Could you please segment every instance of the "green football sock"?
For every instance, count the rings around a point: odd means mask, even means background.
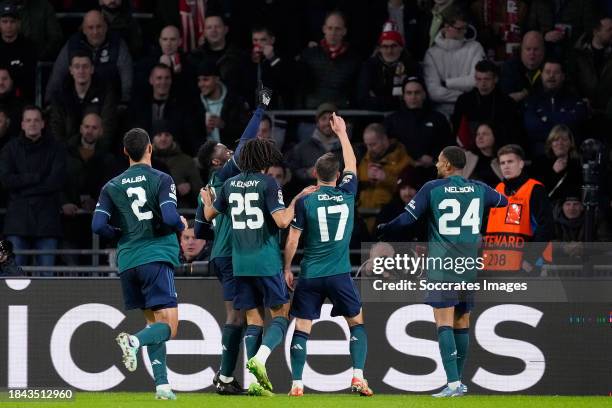
[[[438,342],[443,364],[446,374],[448,384],[459,380],[457,365],[457,350],[452,327],[448,326],[442,326],[438,328]]]
[[[461,329],[454,329],[453,333],[457,351],[457,365],[458,375],[461,380],[463,371],[469,347],[469,328],[463,328]]]
[[[246,348],[247,359],[251,359],[257,352],[261,344],[262,339],[263,327],[255,325],[248,325],[245,334],[244,340]]]
[[[170,337],[171,331],[170,326],[166,323],[156,322],[145,328],[139,332],[134,335],[139,341],[141,347],[150,345],[157,344],[167,341]]]
[[[350,342],[349,346],[351,358],[352,359],[353,369],[364,370],[365,362],[367,354],[367,334],[365,328],[363,324],[358,325],[352,326],[350,328]]]
[[[267,347],[271,350],[274,350],[282,341],[287,330],[289,324],[289,320],[287,318],[278,316],[274,318],[266,330],[262,341],[262,345]]]
[[[151,364],[154,376],[155,384],[156,385],[168,384],[167,374],[166,355],[166,342],[160,342],[162,343],[147,345],[147,351]]]
[[[230,378],[233,374],[240,349],[240,345],[242,340],[242,326],[233,325],[225,323],[222,334],[222,352],[220,374]]]
[[[298,380],[302,380],[303,369],[306,361],[307,351],[307,341],[309,337],[309,334],[305,332],[299,330],[295,330],[292,339],[290,350],[290,359],[291,365],[292,377],[294,381]]]

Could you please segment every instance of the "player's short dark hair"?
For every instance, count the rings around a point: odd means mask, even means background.
[[[73,58],[87,58],[92,65],[93,65],[93,58],[91,53],[84,49],[79,49],[74,50],[70,55],[69,62],[70,66],[73,62]]]
[[[520,145],[516,144],[508,144],[503,146],[498,150],[497,155],[498,158],[502,156],[503,155],[510,154],[514,154],[518,156],[523,161],[525,157],[525,153],[523,149]]]
[[[466,163],[466,156],[464,150],[459,147],[455,146],[448,146],[443,149],[441,153],[445,157],[449,164],[455,168],[460,170],[464,168]]]
[[[480,61],[476,64],[475,69],[477,72],[484,73],[492,73],[496,76],[499,76],[499,69],[496,64],[491,61],[485,59]]]
[[[140,161],[144,155],[148,145],[151,143],[150,138],[148,134],[144,129],[140,128],[134,128],[125,133],[123,139],[123,143],[124,147],[127,152],[128,156],[134,161]]]
[[[273,141],[265,139],[254,138],[245,143],[240,153],[239,160],[239,166],[242,172],[251,173],[257,172],[265,170],[269,167],[283,162],[283,157]]]
[[[315,166],[316,173],[319,180],[325,182],[331,182],[336,181],[337,175],[339,171],[340,164],[338,159],[334,153],[328,152],[322,156],[316,161]]]
[[[218,142],[213,140],[209,140],[202,144],[198,150],[197,157],[198,163],[201,168],[206,168],[211,166],[212,158],[213,155]]]

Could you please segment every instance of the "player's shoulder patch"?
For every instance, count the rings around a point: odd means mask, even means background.
[[[341,182],[342,183],[348,183],[352,181],[352,180],[357,176],[351,172],[345,172],[343,175]]]
[[[279,188],[277,193],[278,203],[284,206],[284,200],[283,196],[282,189]]]

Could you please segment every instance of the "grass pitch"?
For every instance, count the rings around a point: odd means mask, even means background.
[[[612,406],[612,397],[524,396],[485,396],[469,395],[461,398],[437,399],[424,395],[378,395],[368,398],[353,395],[331,394],[312,394],[299,398],[292,398],[279,394],[274,397],[243,397],[221,396],[210,393],[177,393],[178,401],[156,401],[153,393],[98,393],[76,392],[74,401],[58,403],[48,402],[38,404],[32,401],[0,403],[0,407],[10,406],[18,408],[36,406],[43,408],[59,407],[76,408],[84,407],[91,408],[107,408],[183,407],[226,408],[236,407],[255,408],[298,408],[302,407],[331,408],[347,407],[352,408],[370,407],[391,408],[427,408],[442,407],[465,408],[493,407],[498,408],[533,407],[544,408],[551,407],[584,408]]]

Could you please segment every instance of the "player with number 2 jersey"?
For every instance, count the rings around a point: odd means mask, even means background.
[[[176,335],[178,324],[177,296],[174,281],[174,267],[178,265],[179,246],[176,234],[186,228],[187,221],[178,214],[175,184],[170,176],[151,167],[152,146],[148,134],[143,129],[135,128],[126,133],[123,140],[124,152],[129,158],[130,166],[125,172],[109,181],[102,189],[92,222],[92,231],[109,239],[118,238],[118,266],[126,309],[142,309],[148,327],[133,335],[122,332],[115,338],[123,353],[123,361],[129,372],[137,369],[137,354],[140,347],[146,345],[155,381],[157,399],[177,399],[170,387],[167,376],[165,343]]]

